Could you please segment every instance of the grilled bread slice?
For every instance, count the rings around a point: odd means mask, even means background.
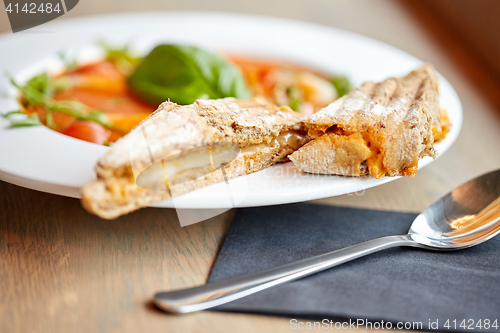
[[[449,127],[448,119],[445,111],[439,109],[438,94],[438,82],[431,64],[427,64],[400,78],[391,78],[379,83],[366,82],[356,89],[306,119],[305,123],[309,128],[309,136],[314,139],[288,157],[296,167],[304,172],[324,174],[332,174],[350,176],[362,176],[368,173],[377,178],[384,176],[414,176],[417,171],[419,159],[428,156],[435,158],[438,152],[432,147],[435,141],[444,137]]]
[[[257,100],[237,100],[231,97],[217,100],[198,100],[193,105],[181,106],[166,101],[149,117],[124,137],[116,142],[99,161],[96,166],[97,179],[86,184],[81,190],[83,206],[90,212],[104,218],[111,219],[156,202],[189,192],[211,184],[258,171],[283,160],[290,154],[309,140],[305,127],[299,114],[286,107],[281,107]],[[226,151],[231,145],[238,148],[238,155],[225,159],[226,155],[232,155]],[[170,170],[168,174],[156,173],[144,175],[155,168],[161,170]],[[210,159],[198,158],[207,150],[211,152]]]

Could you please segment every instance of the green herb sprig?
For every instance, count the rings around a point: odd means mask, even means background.
[[[26,107],[43,107],[47,112],[47,119],[46,123],[48,127],[55,127],[52,118],[52,112],[57,111],[74,117],[81,120],[93,121],[109,129],[122,132],[113,126],[108,120],[106,116],[102,111],[89,109],[89,107],[77,101],[68,100],[56,101],[51,96],[56,92],[67,87],[67,82],[57,79],[51,79],[45,72],[32,78],[23,86],[19,85],[11,76],[7,74],[11,84],[19,90],[21,103]],[[33,126],[41,124],[36,114],[27,115],[26,121],[22,122],[9,116],[22,111],[14,111],[3,116],[8,119],[13,127],[26,126]]]
[[[115,47],[103,40],[101,40],[96,43],[106,52],[106,60],[107,60],[115,65],[121,73],[128,76],[134,71],[136,67],[142,59],[142,57],[136,57],[132,56],[131,52],[128,45],[121,47]]]
[[[37,126],[42,125],[36,113],[30,114],[26,114],[19,110],[15,110],[17,111],[12,111],[2,115],[2,117],[9,120],[11,127],[22,127]],[[13,117],[13,115],[17,115],[20,114],[24,115],[24,117]]]
[[[287,88],[286,92],[288,96],[288,104],[291,109],[298,112],[301,105],[303,99],[299,90],[299,89],[293,86],[291,86]]]
[[[337,91],[338,97],[341,97],[348,93],[353,89],[353,85],[352,84],[348,78],[344,76],[334,76],[330,81]]]
[[[70,72],[74,71],[77,67],[77,61],[76,57],[72,57],[62,52],[60,52],[59,55],[60,60],[62,61],[67,71]]]

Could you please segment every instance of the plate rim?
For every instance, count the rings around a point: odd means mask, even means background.
[[[100,21],[109,19],[122,20],[133,17],[142,17],[151,15],[157,17],[181,15],[187,17],[221,18],[230,19],[239,18],[264,20],[270,24],[291,24],[303,28],[308,27],[352,37],[356,39],[380,46],[386,49],[418,62],[423,63],[420,59],[394,46],[370,37],[350,31],[311,22],[272,16],[212,11],[148,11],[91,15],[72,18],[63,18],[59,20],[47,23],[44,27],[59,26],[79,26],[94,21]],[[44,192],[77,198],[79,197],[79,187],[64,184],[43,182],[39,179],[34,179],[10,172],[5,171],[1,162],[0,165],[0,179],[20,186]],[[463,110],[461,101],[455,89],[445,77],[436,71],[441,84],[448,85],[450,97],[455,100],[457,108],[452,130],[442,143],[436,144],[444,146],[440,150],[439,157],[450,148],[460,134],[463,120]],[[236,207],[244,207],[263,206],[313,200],[350,193],[345,192],[327,196],[323,195],[306,199],[289,198],[288,200],[274,200],[258,205],[246,204]],[[104,152],[106,148],[66,136],[42,126],[36,129],[62,137],[67,142],[72,142],[81,147],[86,146],[88,150],[98,147]],[[393,181],[401,177],[386,177],[366,185],[362,189],[367,189]],[[149,205],[154,207],[171,208],[195,208],[193,207],[181,207],[173,204],[172,199]],[[18,38],[13,35],[8,35],[0,33],[0,44]],[[419,162],[419,169],[431,164],[432,160],[424,159]],[[198,208],[219,208],[212,205],[206,207],[195,207]],[[6,127],[1,127],[0,132],[6,131]],[[32,131],[36,128],[28,128],[24,130]],[[32,67],[37,64],[31,64],[27,67]],[[17,76],[26,71],[21,71]],[[214,184],[207,187],[218,185]],[[1,125],[3,120],[0,120]]]

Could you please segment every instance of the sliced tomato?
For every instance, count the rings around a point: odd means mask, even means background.
[[[61,133],[79,139],[99,144],[103,144],[108,141],[111,135],[111,131],[99,124],[94,122],[88,121],[77,121]]]

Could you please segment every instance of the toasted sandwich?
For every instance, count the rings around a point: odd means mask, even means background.
[[[290,109],[254,99],[250,100],[237,100],[232,97],[218,100],[199,100],[191,105],[182,106],[169,102],[163,103],[154,113],[112,146],[96,165],[96,179],[86,184],[81,190],[83,206],[90,212],[104,218],[111,219],[154,203],[201,188],[214,183],[259,171],[278,162],[287,160],[287,156],[299,148],[309,140],[306,129],[299,114]]]
[[[361,176],[370,174],[376,178],[387,176],[414,176],[418,168],[418,161],[425,156],[436,157],[437,153],[433,146],[434,142],[443,138],[446,134],[450,125],[445,111],[439,108],[438,82],[431,64],[427,64],[400,78],[391,78],[378,83],[366,82],[356,89],[311,116],[304,122],[308,128],[308,134],[313,139],[288,157],[300,171],[312,173],[351,176]]]

